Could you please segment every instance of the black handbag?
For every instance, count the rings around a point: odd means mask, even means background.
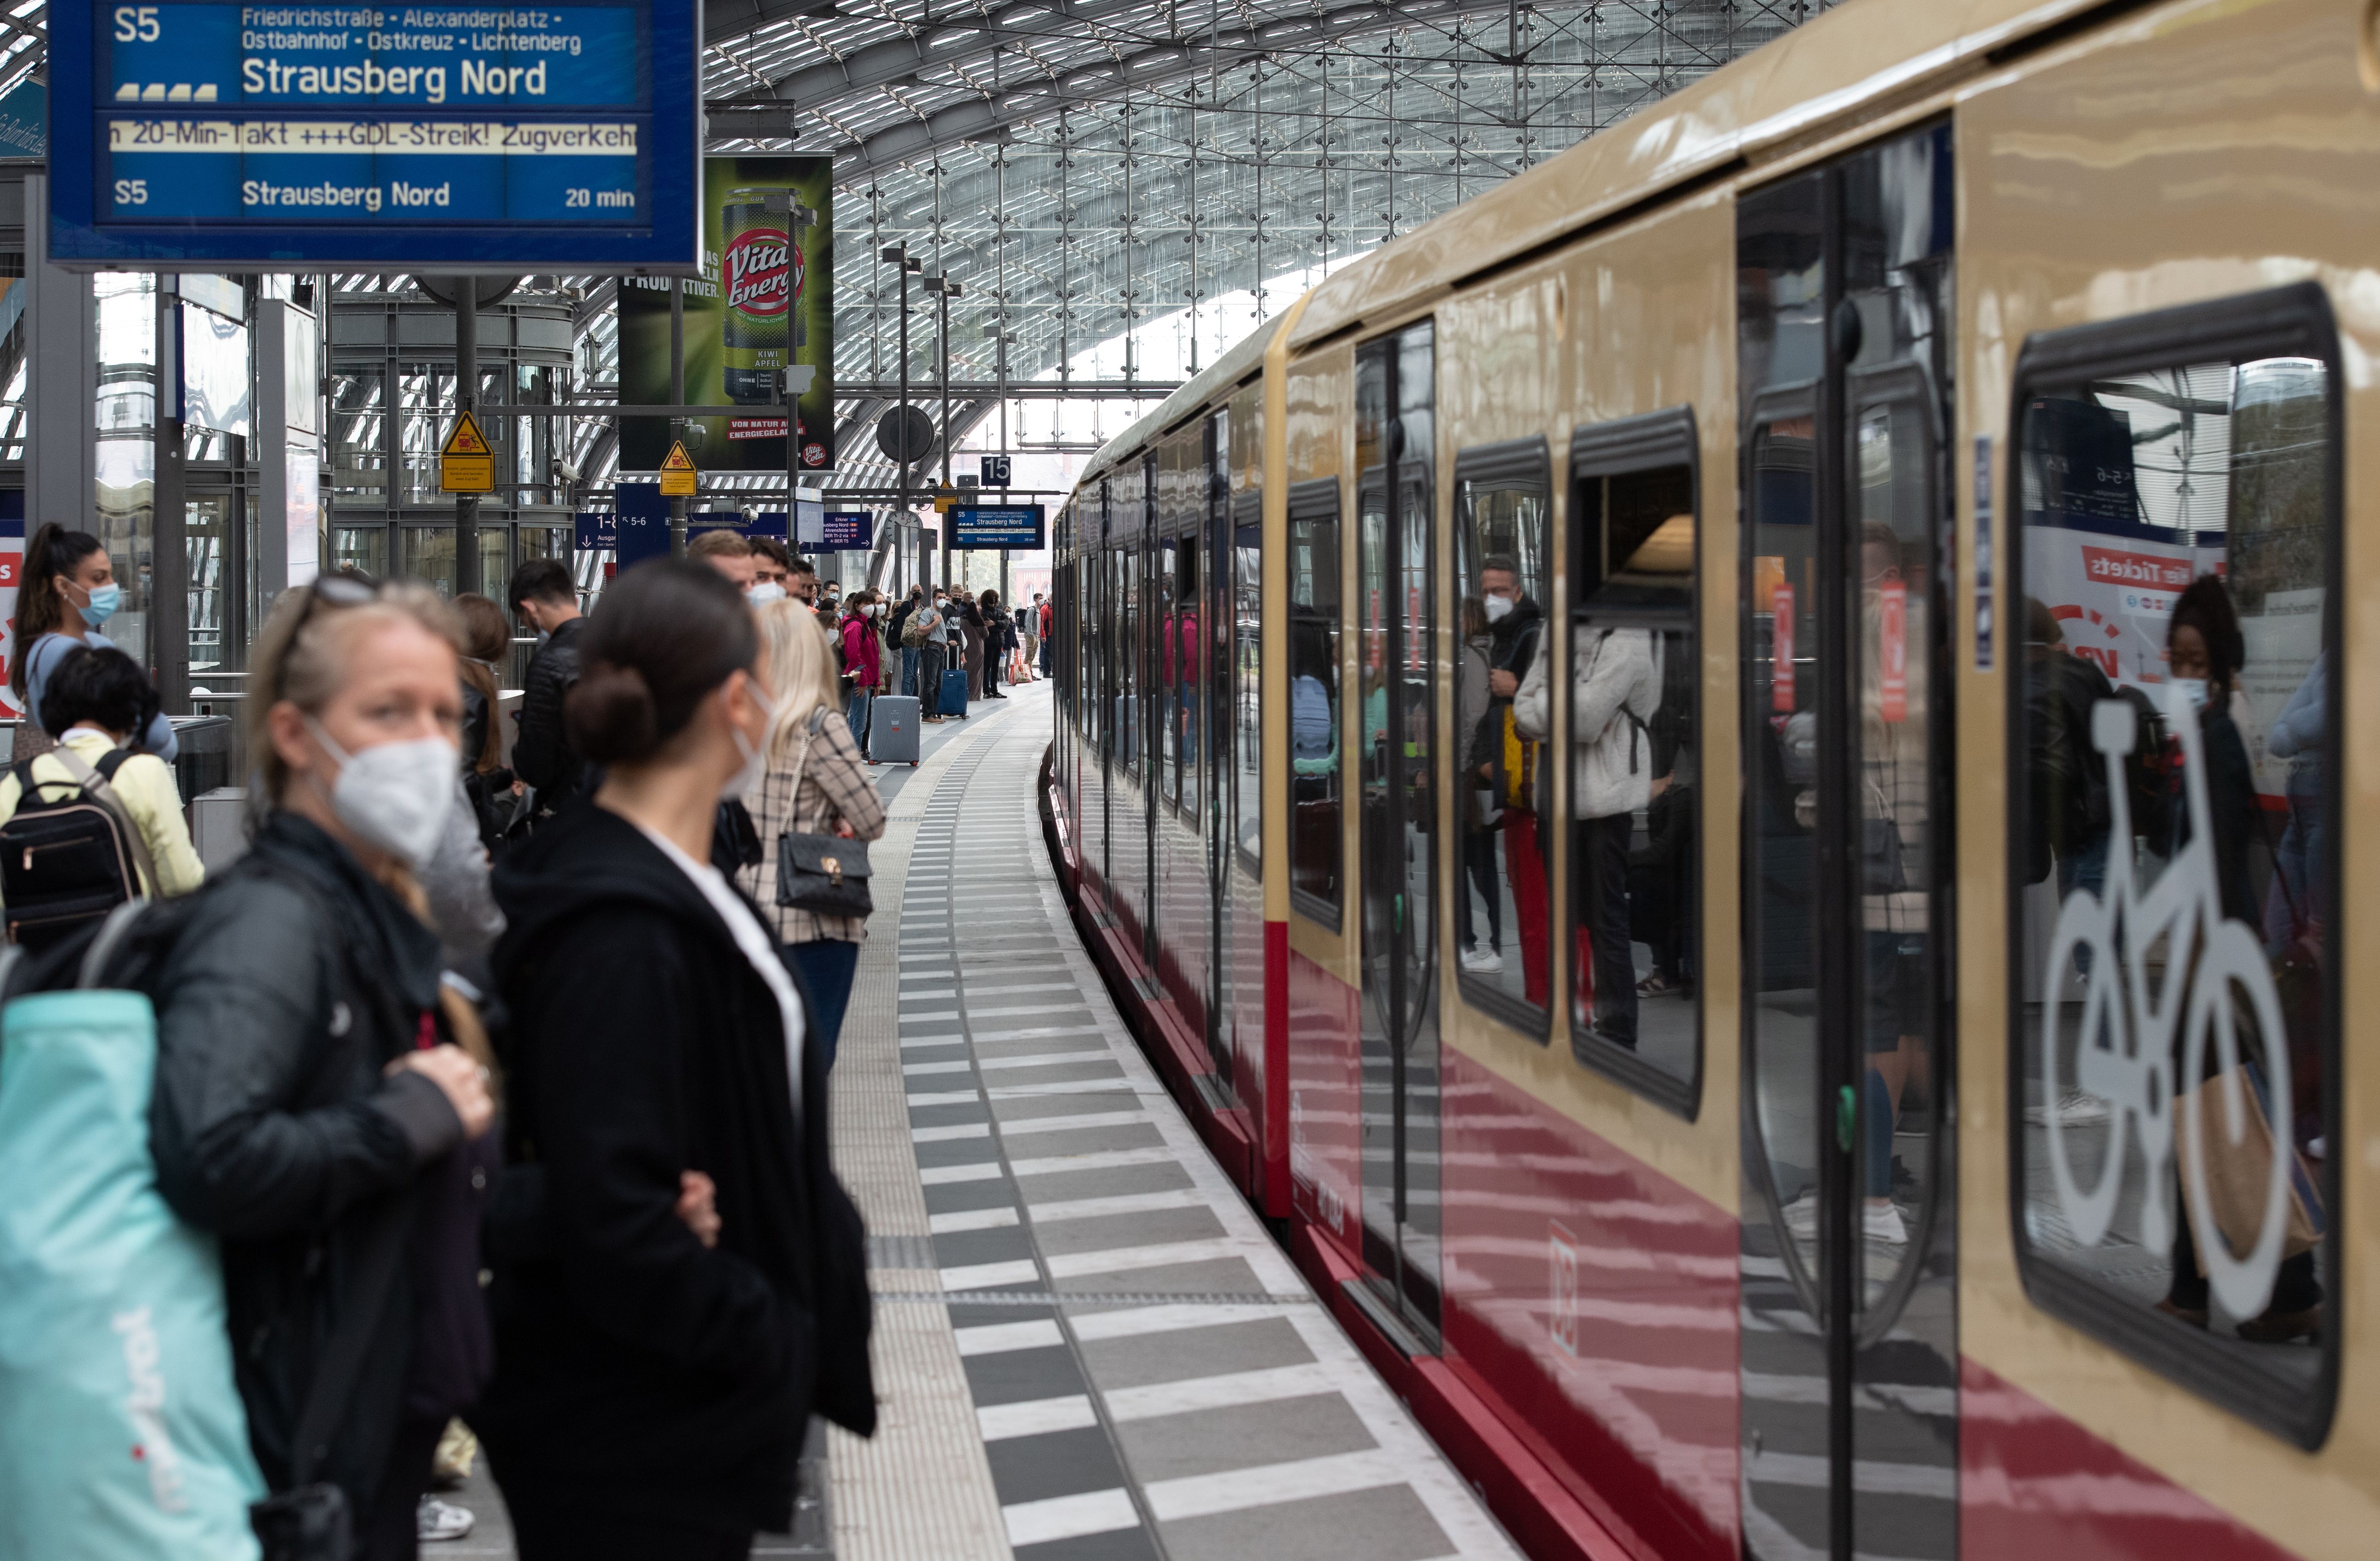
[[[778,837],[777,904],[822,916],[861,919],[872,914],[873,904],[868,884],[871,872],[866,842],[836,835],[786,831]],[[822,708],[813,713],[806,736],[801,761],[796,764],[791,797],[797,807],[802,773],[826,713]]]

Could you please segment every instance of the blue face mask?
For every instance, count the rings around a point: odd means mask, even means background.
[[[79,607],[79,611],[86,625],[92,629],[99,628],[115,614],[120,605],[121,587],[113,581],[89,590],[89,603]]]

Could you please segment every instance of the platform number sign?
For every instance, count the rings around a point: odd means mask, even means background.
[[[1012,457],[1002,455],[981,457],[979,481],[982,487],[1006,489],[1012,482]]]

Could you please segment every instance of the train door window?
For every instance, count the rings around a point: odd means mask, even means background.
[[[1196,535],[1182,538],[1178,556],[1175,615],[1168,657],[1175,672],[1174,693],[1171,710],[1178,767],[1176,801],[1195,817],[1200,800],[1199,771],[1202,733],[1198,712],[1204,658],[1199,640],[1203,585],[1199,564],[1201,551]]]
[[[1342,704],[1340,683],[1342,616],[1340,483],[1335,478],[1298,483],[1289,494],[1290,706],[1292,816],[1292,900],[1305,915],[1334,930],[1340,927],[1343,872]]]
[[[1682,407],[1577,431],[1572,451],[1569,743],[1572,750],[1567,846],[1571,914],[1570,1030],[1575,1056],[1682,1112],[1694,1109],[1700,1067],[1698,976],[1699,894],[1697,445],[1693,412]],[[1521,697],[1523,725],[1543,730],[1545,678],[1536,673]]]
[[[1466,450],[1455,460],[1456,571],[1461,582],[1455,651],[1456,870],[1454,883],[1457,982],[1467,1001],[1542,1040],[1547,1031],[1550,962],[1549,830],[1540,827],[1540,810],[1553,805],[1552,776],[1540,766],[1546,728],[1521,720],[1515,697],[1552,657],[1544,608],[1549,599],[1549,455],[1540,437]],[[1534,690],[1540,717],[1546,706],[1542,682]]]
[[[2022,701],[2011,701],[2010,1131],[2021,1187],[2020,1254],[2040,1303],[2230,1409],[2312,1448],[2324,1439],[2338,1372],[2339,1059],[2338,1019],[2339,762],[2340,400],[2335,329],[2321,288],[2309,285],[2036,337],[2020,360],[2010,487],[2022,598],[2006,616],[2023,627]]]
[[[1178,539],[1168,535],[1156,544],[1151,627],[1153,635],[1151,669],[1158,719],[1153,755],[1161,766],[1160,794],[1179,806],[1182,754],[1179,719],[1180,684],[1177,673],[1178,619],[1186,597],[1178,589],[1184,546]]]
[[[1237,497],[1233,511],[1233,587],[1232,693],[1235,730],[1233,747],[1233,832],[1243,865],[1252,872],[1261,873],[1262,756],[1260,626],[1261,583],[1261,498],[1251,491]]]
[[[1114,746],[1126,774],[1136,777],[1139,772],[1138,730],[1136,701],[1139,695],[1139,583],[1137,570],[1140,550],[1137,546],[1122,546],[1111,549],[1111,591],[1117,624],[1117,641],[1110,655],[1114,685],[1113,711],[1117,730]]]

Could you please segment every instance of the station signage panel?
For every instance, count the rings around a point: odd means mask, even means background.
[[[699,262],[698,0],[603,0],[559,5],[225,4],[216,0],[101,3],[59,9],[52,18],[52,257],[60,263],[161,269],[310,270],[344,265],[460,270],[690,268]]]
[[[1034,505],[1005,506],[955,506],[950,511],[953,526],[953,545],[957,548],[999,548],[1038,550],[1048,545],[1044,506]]]
[[[872,548],[873,515],[864,512],[826,512],[822,514],[820,544],[824,549],[838,551],[858,551]]]

